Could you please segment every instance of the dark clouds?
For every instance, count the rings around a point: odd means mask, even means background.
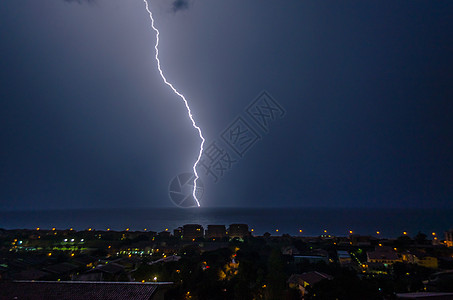
[[[172,5],[172,10],[175,12],[183,10],[187,10],[189,7],[189,1],[187,0],[175,0]]]
[[[64,0],[65,2],[70,3],[76,3],[80,4],[87,3],[93,3],[97,0]]]
[[[453,207],[453,123],[453,74],[452,2],[391,2],[391,6],[358,2],[320,4],[316,2],[290,1],[282,7],[280,2],[255,0],[199,1],[151,0],[161,35],[161,55],[165,76],[185,95],[209,145],[236,117],[247,113],[243,110],[262,89],[268,90],[287,112],[284,118],[273,123],[268,131],[217,183],[200,167],[199,172],[206,188],[202,206],[336,206]],[[199,139],[189,120],[184,105],[161,80],[154,57],[155,36],[142,1],[107,0],[99,1],[75,0],[41,1],[27,0],[25,5],[16,1],[7,1],[0,6],[0,50],[2,54],[0,76],[0,209],[170,206],[168,183],[177,174],[191,169],[199,144]]]

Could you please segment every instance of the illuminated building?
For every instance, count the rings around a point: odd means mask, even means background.
[[[342,265],[351,263],[351,257],[349,253],[347,251],[343,250],[338,250],[337,253],[338,259],[340,264]]]
[[[396,262],[401,262],[403,261],[401,257],[399,256],[397,252],[388,247],[383,246],[385,247],[376,247],[375,251],[371,251],[367,252],[367,262],[372,263],[381,263],[385,265],[390,265]]]
[[[183,239],[186,240],[190,240],[194,241],[199,238],[203,238],[204,234],[204,230],[202,226],[197,224],[187,224],[183,226],[183,231],[182,229],[183,235]]]
[[[226,229],[225,225],[208,225],[208,227],[206,231],[206,238],[212,239],[217,238],[221,239],[227,236],[226,233]]]
[[[313,272],[308,272],[301,274],[293,274],[289,277],[288,282],[289,286],[292,288],[296,288],[300,290],[302,296],[306,295],[308,291],[307,287],[312,286],[317,283],[323,280],[331,280],[334,278],[333,277],[327,274],[315,271]]]
[[[445,232],[445,242],[448,247],[453,247],[453,230],[450,230]]]
[[[180,227],[176,228],[178,229],[174,229],[173,234],[176,237],[182,239],[183,233],[182,235],[183,229]]]
[[[231,224],[229,227],[228,232],[228,236],[231,238],[243,238],[249,236],[250,234],[247,224]]]

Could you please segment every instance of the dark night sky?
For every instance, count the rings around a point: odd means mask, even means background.
[[[202,206],[262,206],[453,207],[453,1],[288,1],[262,0],[176,1],[182,5],[174,7],[170,1],[154,0],[150,2],[161,34],[161,61],[167,77],[187,98],[208,142],[219,138],[220,134],[263,89],[267,91],[286,109],[287,115],[271,124],[270,129],[217,184],[205,176],[201,177],[206,187]],[[179,172],[189,171],[196,156],[199,140],[189,121],[182,103],[163,83],[157,72],[153,49],[155,37],[142,1],[102,0],[91,1],[26,0],[22,1],[3,1],[0,7],[0,209],[124,207],[149,207],[172,206],[167,194],[169,180]]]

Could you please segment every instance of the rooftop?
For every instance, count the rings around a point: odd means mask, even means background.
[[[160,284],[172,284],[170,283],[146,283],[124,282],[88,282],[66,281],[55,282],[45,281],[14,281],[10,282],[0,282],[0,299],[19,299],[50,300],[54,299],[83,300],[91,299],[92,300],[102,300],[106,299],[113,300],[121,300],[125,299],[138,300],[150,300]]]

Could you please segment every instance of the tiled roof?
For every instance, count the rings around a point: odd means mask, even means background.
[[[46,271],[57,274],[65,274],[75,270],[79,267],[78,266],[68,263],[64,262],[64,263],[57,264],[55,265],[49,266],[43,269],[45,271]]]
[[[108,264],[102,265],[98,265],[96,269],[93,269],[93,271],[99,270],[106,273],[113,274],[117,274],[123,272],[124,272],[124,267],[121,265],[114,263],[110,263]]]
[[[313,271],[315,272],[308,272],[301,274],[292,274],[288,280],[288,283],[294,283],[303,285],[303,281],[310,285],[312,285],[321,281],[325,279],[330,280],[334,277],[321,272]]]
[[[63,282],[14,281],[10,282],[0,282],[0,299],[16,299],[51,300],[55,299],[64,300],[122,300],[126,299],[135,300],[150,300],[156,290],[158,285],[151,283],[104,282],[81,282],[69,281]]]
[[[39,270],[33,269],[29,269],[31,270],[25,270],[20,272],[13,275],[12,274],[12,278],[16,279],[25,280],[34,280],[41,279],[49,275],[49,273]]]
[[[398,254],[396,252],[388,251],[371,251],[367,253],[369,259],[382,260],[398,260],[399,258]]]

